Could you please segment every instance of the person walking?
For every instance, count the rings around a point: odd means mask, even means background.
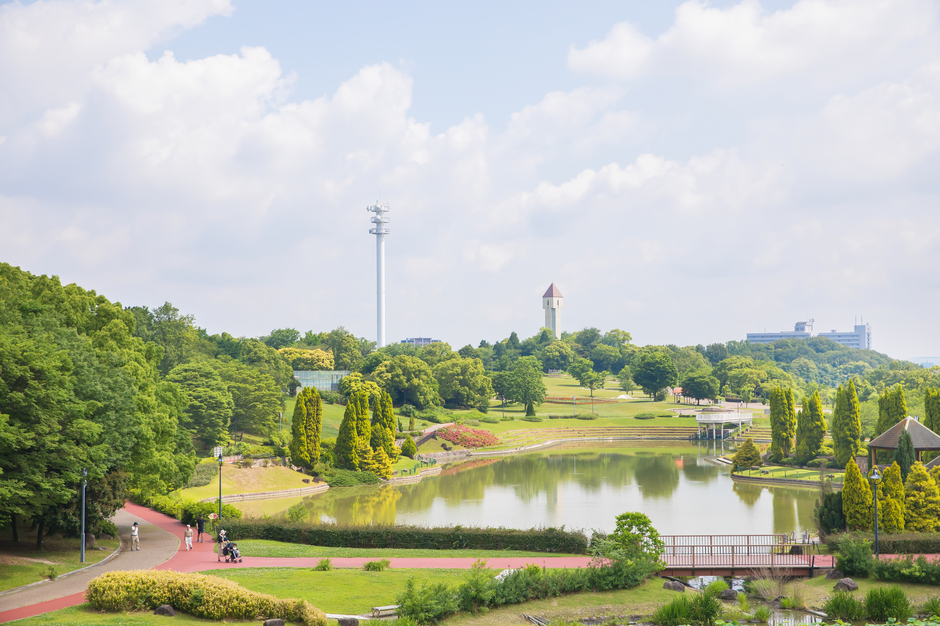
[[[131,533],[132,545],[131,550],[140,550],[139,533],[139,527],[137,522],[134,522],[131,528]]]
[[[193,549],[193,531],[191,525],[188,524],[184,533],[184,538],[187,552]]]
[[[201,543],[203,542],[203,535],[205,531],[205,520],[201,513],[196,521],[197,530],[198,534],[197,540]]]

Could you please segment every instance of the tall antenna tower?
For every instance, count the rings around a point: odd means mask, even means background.
[[[388,205],[381,205],[377,204],[367,207],[367,211],[374,213],[371,222],[376,226],[368,231],[376,237],[377,289],[377,348],[385,347],[385,235],[390,234],[390,230],[387,226],[389,219],[386,215],[389,211]]]

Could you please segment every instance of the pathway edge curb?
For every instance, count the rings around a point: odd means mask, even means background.
[[[105,564],[112,560],[123,551],[125,544],[123,537],[120,537],[121,543],[112,553],[100,561],[96,563],[65,573],[53,579],[46,579],[0,592],[0,597],[11,595],[46,584],[80,573]]]

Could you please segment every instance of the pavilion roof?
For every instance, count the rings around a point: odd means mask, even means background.
[[[908,416],[871,441],[868,445],[869,448],[886,449],[897,449],[902,432],[907,431],[912,439],[914,450],[940,450],[940,436],[922,424],[915,418]]]
[[[940,455],[929,462],[925,464],[925,468],[929,470],[930,470],[935,467],[940,466]]]

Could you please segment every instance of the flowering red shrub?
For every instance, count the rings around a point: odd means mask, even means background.
[[[467,448],[477,448],[489,445],[495,445],[500,443],[497,437],[484,430],[478,430],[463,426],[457,425],[437,430],[437,435],[447,441]]]

